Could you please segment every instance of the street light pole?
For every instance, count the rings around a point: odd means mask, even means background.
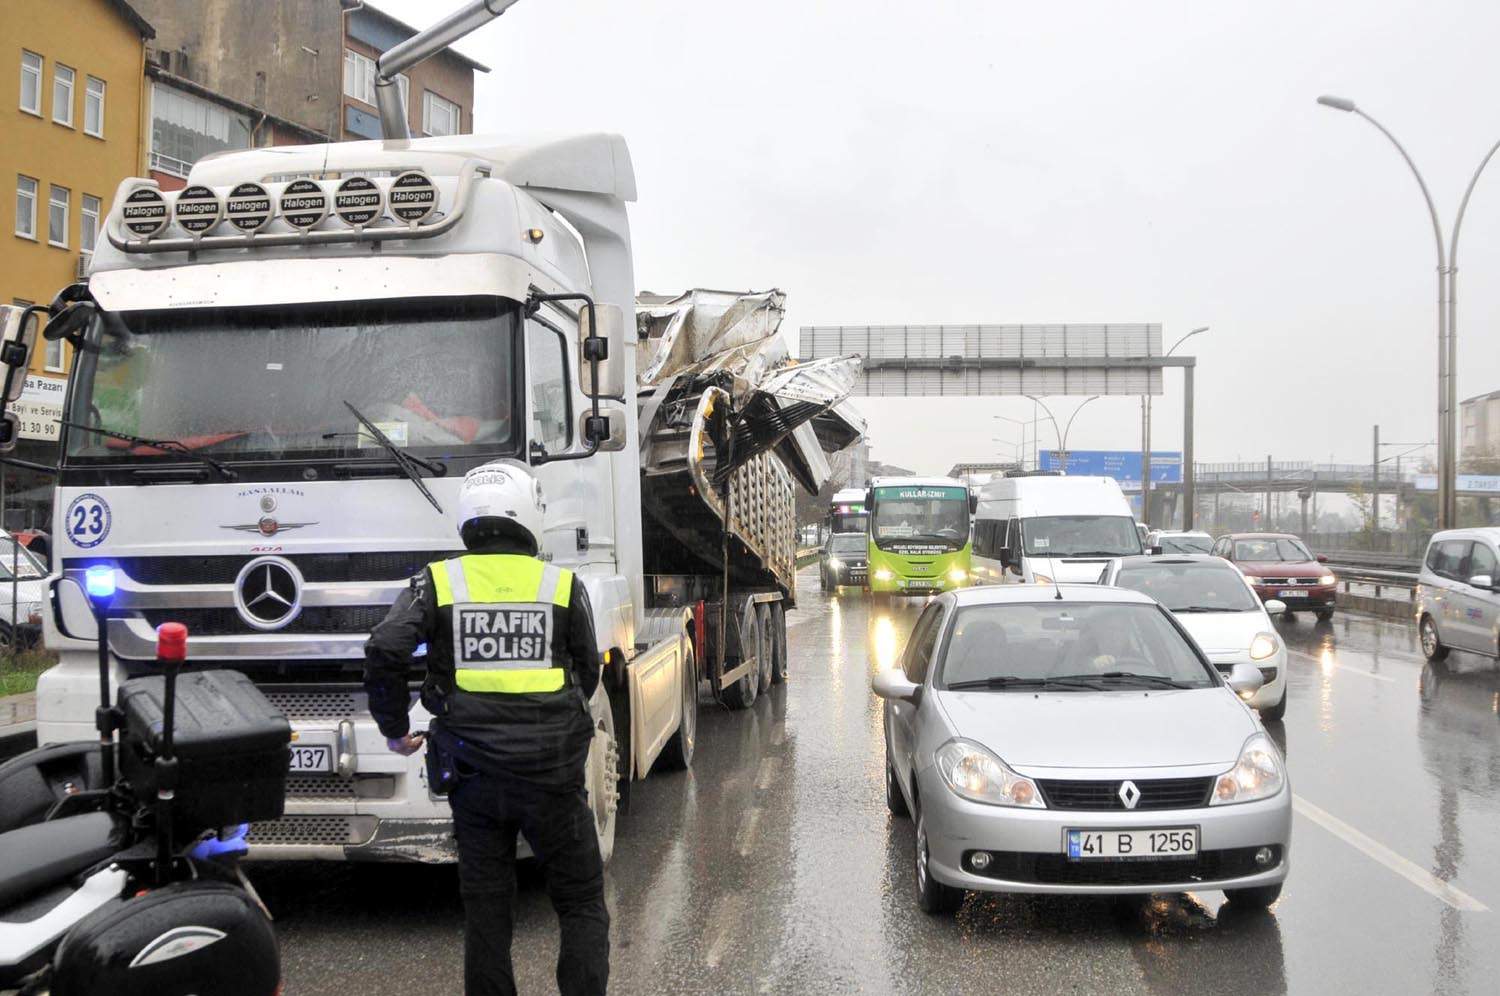
[[[1427,186],[1413,160],[1392,133],[1349,99],[1325,95],[1317,98],[1319,104],[1341,111],[1358,114],[1387,137],[1404,159],[1418,183],[1430,215],[1435,237],[1438,260],[1438,492],[1437,525],[1439,529],[1453,528],[1457,524],[1456,489],[1457,431],[1456,418],[1456,258],[1459,230],[1472,192],[1480,176],[1500,148],[1500,141],[1490,148],[1471,178],[1460,205],[1449,244],[1445,251],[1441,225]]]
[[[1142,520],[1146,525],[1151,526],[1149,499],[1151,484],[1150,476],[1152,447],[1151,438],[1152,397],[1149,391],[1142,396],[1143,415],[1142,426],[1142,459],[1141,468]],[[1169,356],[1189,338],[1209,330],[1208,325],[1193,329],[1179,338],[1162,356]],[[1184,512],[1185,529],[1192,526],[1192,516],[1190,512]],[[1185,460],[1191,460],[1191,452],[1185,454]],[[1192,432],[1190,424],[1185,427],[1185,432]],[[1190,493],[1185,496],[1189,501],[1194,499]],[[1185,375],[1190,378],[1192,374],[1190,370]],[[1192,447],[1185,447],[1190,451]]]

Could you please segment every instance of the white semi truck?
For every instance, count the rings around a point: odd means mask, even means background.
[[[831,409],[849,393],[857,360],[794,365],[779,342],[780,296],[697,292],[636,307],[626,203],[636,198],[631,159],[620,136],[595,134],[542,141],[463,136],[260,149],[203,159],[175,195],[142,178],[122,182],[87,279],[61,294],[47,332],[75,345],[62,429],[54,510],[55,570],[44,638],[61,660],[37,685],[39,742],[95,739],[96,630],[83,587],[88,567],[108,564],[117,588],[105,627],[117,682],[150,666],[156,625],[172,619],[190,628],[190,664],[242,669],[289,715],[297,738],[285,817],[251,828],[252,858],[449,861],[447,804],[429,795],[420,759],[391,754],[367,712],[360,684],[363,640],[413,573],[459,548],[453,511],[462,474],[487,460],[516,459],[531,463],[547,495],[544,557],[573,569],[587,586],[606,668],[592,707],[596,728],[586,781],[604,852],[612,850],[620,791],[661,763],[691,764],[700,692],[743,708],[786,670],[785,610],[795,605],[794,485],[817,489],[828,470],[821,454],[854,438]],[[456,37],[435,29],[426,47]]]

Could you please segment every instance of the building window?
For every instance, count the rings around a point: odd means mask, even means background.
[[[40,55],[23,50],[21,62],[20,95],[20,110],[41,116],[41,96],[43,60]]]
[[[75,72],[71,68],[55,63],[53,82],[53,122],[73,128]]]
[[[460,111],[458,105],[430,91],[424,91],[423,122],[423,133],[430,136],[441,136],[458,134],[460,126]]]
[[[102,80],[91,76],[86,81],[84,132],[92,136],[103,138],[106,83]]]
[[[376,106],[375,83],[378,73],[378,67],[376,61],[360,53],[346,49],[344,71],[344,92],[347,96],[372,106]],[[410,80],[405,74],[397,74],[396,78],[400,93],[403,110],[409,114],[409,102]]]
[[[100,198],[83,193],[81,201],[80,246],[83,252],[92,253],[96,245],[100,222],[101,206]]]
[[[45,344],[44,363],[44,369],[48,372],[65,372],[64,342],[60,339],[50,340],[43,340]]]
[[[249,149],[251,145],[252,124],[249,118],[232,112],[222,106],[157,82],[154,86],[152,101],[152,141],[150,159],[150,169],[185,177],[192,165],[205,155],[219,151]]]
[[[16,202],[16,212],[15,235],[34,240],[36,236],[36,205],[38,190],[38,180],[18,174]]]
[[[48,229],[48,241],[50,245],[66,248],[67,243],[70,191],[66,188],[51,184],[49,196]]]

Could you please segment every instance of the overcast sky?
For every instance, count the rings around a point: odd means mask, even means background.
[[[1199,460],[1369,460],[1372,423],[1391,441],[1432,441],[1436,422],[1435,245],[1418,189],[1393,147],[1362,119],[1315,105],[1319,93],[1348,95],[1398,135],[1424,171],[1447,231],[1468,178],[1500,131],[1500,2],[1367,0],[1193,2],[923,2],[525,0],[458,46],[494,69],[477,81],[477,132],[610,130],[625,135],[641,194],[632,211],[638,287],[663,292],[698,286],[786,290],[788,333],[804,325],[1059,322],[1162,322],[1166,344],[1198,324],[1213,327],[1191,344],[1199,359],[1197,448]],[[908,400],[865,401],[875,458],[928,472],[1013,451],[990,440],[1020,434],[990,414],[1030,417],[1031,403],[1020,399]],[[1460,398],[1500,388],[1500,163],[1479,185],[1464,224],[1459,313]],[[1077,417],[1069,448],[1140,448],[1138,399],[1097,400]],[[1155,448],[1180,447],[1181,375],[1173,372],[1155,408]],[[376,5],[421,27],[459,0],[378,0]],[[1081,399],[1056,399],[1059,420]]]

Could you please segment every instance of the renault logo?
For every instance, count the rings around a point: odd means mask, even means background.
[[[1121,785],[1118,792],[1118,796],[1127,810],[1133,810],[1139,801],[1141,793],[1133,781],[1125,780]]]
[[[250,561],[240,571],[235,583],[235,606],[242,620],[251,627],[263,631],[272,631],[280,629],[292,622],[300,612],[303,580],[295,565],[281,557],[261,557]]]

